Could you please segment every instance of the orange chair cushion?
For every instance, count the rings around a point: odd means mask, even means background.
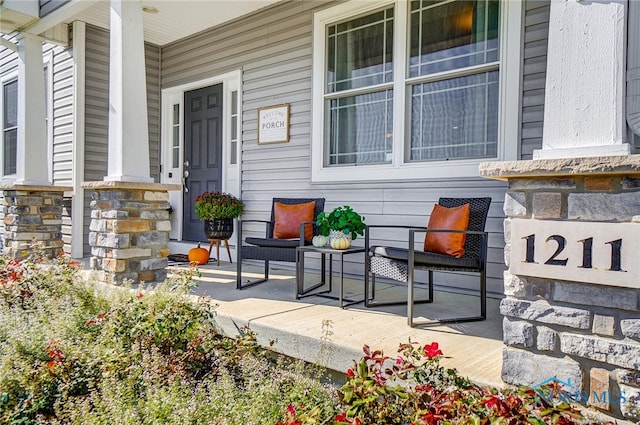
[[[435,204],[431,214],[428,226],[428,230],[467,230],[469,222],[470,204],[465,204],[458,207],[448,208]],[[462,257],[465,252],[466,233],[449,233],[427,232],[424,244],[424,251],[432,252],[449,255],[458,258]]]
[[[300,237],[300,223],[305,222],[312,222],[314,218],[315,201],[292,205],[275,202],[274,207],[274,217],[275,221],[274,228],[274,239],[291,239]],[[313,236],[313,226],[308,224],[305,228],[305,240],[311,240]]]

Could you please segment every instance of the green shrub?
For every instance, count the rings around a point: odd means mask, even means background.
[[[194,284],[193,272],[185,272],[150,291],[144,288],[98,290],[96,284],[85,282],[76,276],[77,266],[61,258],[52,262],[36,259],[21,261],[0,257],[0,423],[7,424],[265,424],[275,424],[290,403],[335,406],[335,393],[326,385],[320,383],[314,371],[301,363],[273,356],[258,347],[254,335],[244,328],[237,339],[225,338],[216,331],[214,308],[202,298],[196,302],[187,295]]]

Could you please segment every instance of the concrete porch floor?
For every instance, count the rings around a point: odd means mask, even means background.
[[[340,309],[337,301],[314,296],[296,300],[295,271],[272,264],[269,281],[243,290],[236,290],[236,265],[223,260],[219,267],[214,263],[199,267],[201,276],[194,294],[207,296],[216,302],[216,319],[223,333],[232,337],[237,336],[241,327],[248,326],[255,332],[260,343],[286,355],[322,365],[336,371],[344,372],[362,357],[362,346],[366,344],[373,349],[382,349],[387,356],[394,357],[399,344],[412,340],[422,345],[437,341],[446,358],[441,361],[444,366],[454,368],[477,384],[501,387],[505,385],[501,379],[502,345],[502,317],[499,313],[499,300],[487,299],[487,321],[442,325],[433,325],[411,328],[407,325],[406,305],[366,308],[362,303]],[[478,297],[436,291],[434,304],[415,305],[416,320],[427,318],[472,315],[479,310]],[[378,299],[406,300],[406,286],[381,284],[377,288]],[[361,299],[364,288],[363,279],[345,279],[345,294],[346,298]],[[260,277],[262,266],[245,265],[243,274],[251,279]],[[306,274],[305,282],[319,282],[319,275]],[[334,275],[333,294],[337,295],[337,277]],[[420,297],[427,290],[417,289],[416,297]],[[169,266],[169,272],[187,266]]]

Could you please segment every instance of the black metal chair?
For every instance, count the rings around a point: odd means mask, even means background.
[[[325,198],[273,198],[270,220],[238,220],[237,233],[237,289],[244,289],[267,281],[269,277],[269,261],[296,262],[296,247],[311,244],[311,240],[305,240],[304,234],[307,226],[313,226],[313,235],[319,235],[315,222],[318,216],[324,209]],[[301,222],[299,238],[295,239],[274,239],[275,215],[275,203],[290,205],[307,203],[315,201],[315,206],[313,216],[313,221]],[[243,260],[264,260],[264,277],[257,280],[243,282],[242,273],[242,266]],[[243,237],[243,226],[247,223],[262,223],[265,227],[265,238]]]
[[[440,198],[438,204],[449,209],[469,203],[470,209],[468,231],[429,229],[425,227],[394,225],[367,225],[365,232],[365,249],[367,254],[365,260],[365,305],[369,307],[373,306],[407,304],[408,326],[414,326],[414,303],[433,303],[433,272],[471,272],[478,273],[480,278],[479,287],[480,315],[452,318],[429,321],[428,324],[464,322],[486,320],[486,278],[487,244],[488,235],[485,229],[491,198]],[[425,234],[429,232],[453,232],[466,234],[465,253],[461,258],[415,249],[416,234]],[[406,301],[375,302],[375,276],[379,276],[407,283],[408,292]],[[408,229],[408,248],[381,246],[370,246],[371,232],[375,228],[391,228]],[[414,300],[414,269],[428,270],[428,299]]]

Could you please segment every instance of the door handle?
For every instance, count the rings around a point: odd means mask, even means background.
[[[187,184],[187,178],[188,178],[190,173],[189,172],[188,170],[184,170],[183,173],[182,183],[185,194],[186,193],[190,192]]]

